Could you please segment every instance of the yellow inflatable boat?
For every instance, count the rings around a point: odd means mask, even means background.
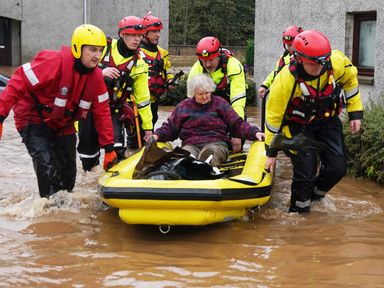
[[[119,216],[126,224],[143,224],[158,225],[162,227],[169,227],[173,225],[204,225],[238,219],[247,214],[249,210],[265,204],[269,200],[270,196],[273,175],[264,170],[265,158],[264,142],[255,142],[250,145],[248,153],[231,155],[228,162],[219,167],[221,173],[218,179],[198,180],[187,180],[183,179],[175,180],[135,179],[135,170],[143,156],[144,148],[137,153],[110,169],[99,178],[98,187],[104,202],[111,206],[119,209]]]

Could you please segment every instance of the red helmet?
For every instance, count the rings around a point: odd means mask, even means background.
[[[294,26],[290,26],[283,32],[282,36],[283,44],[292,44],[293,41],[296,36],[297,35],[302,32],[304,31],[302,27]]]
[[[121,20],[120,21],[118,25],[118,33],[120,37],[120,35],[129,34],[145,34],[146,30],[141,19],[135,16],[129,16],[127,17],[126,17]]]
[[[214,37],[209,36],[201,39],[198,43],[196,49],[196,54],[200,60],[210,60],[220,55],[220,43],[218,39]]]
[[[143,24],[145,27],[147,32],[148,31],[155,31],[163,29],[163,25],[160,19],[154,16],[150,15],[147,14],[143,19]]]
[[[295,38],[292,43],[294,51],[296,57],[299,61],[304,62],[322,64],[329,60],[331,53],[331,47],[330,43],[328,39],[325,35],[320,32],[316,30],[306,30],[306,31],[299,33]]]

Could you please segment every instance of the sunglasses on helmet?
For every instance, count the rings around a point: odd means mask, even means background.
[[[286,35],[284,37],[283,35],[283,40],[290,41],[291,41],[296,37]]]
[[[196,53],[196,55],[204,57],[207,57],[218,52],[218,50],[214,51],[212,51],[210,52],[205,49],[200,53]]]
[[[138,24],[136,25],[132,25],[123,27],[118,30],[121,31],[122,31],[126,29],[132,28],[137,31],[141,31],[145,29],[145,28],[142,24]]]
[[[160,22],[156,22],[152,23],[146,26],[148,27],[152,26],[157,27],[159,27],[163,24]]]
[[[319,56],[311,56],[305,55],[301,53],[297,52],[294,53],[301,57],[310,60],[312,62],[323,65],[328,61],[329,61],[331,53],[325,54],[327,55]]]

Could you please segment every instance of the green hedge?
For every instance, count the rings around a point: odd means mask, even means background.
[[[174,106],[181,101],[186,98],[187,92],[187,84],[186,82],[188,75],[185,75],[180,78],[176,87],[169,91],[168,90],[160,97],[159,102],[160,105],[169,105]],[[247,105],[255,105],[257,100],[255,82],[249,79],[247,79]]]
[[[178,80],[178,84],[171,89],[173,90],[166,90],[166,92],[160,97],[159,101],[159,105],[167,105],[174,106],[187,97],[187,81],[186,83],[187,76],[185,75]]]
[[[254,73],[253,69],[254,65],[254,39],[248,39],[247,42],[245,59],[245,63],[243,63],[245,70],[248,74],[253,75]]]
[[[369,103],[365,109],[364,114],[364,118],[362,122],[361,133],[357,134],[350,134],[348,121],[345,121],[344,126],[345,139],[348,155],[348,172],[355,177],[366,177],[375,181],[383,185],[384,183],[384,103]]]

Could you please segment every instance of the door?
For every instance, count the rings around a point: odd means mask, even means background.
[[[11,20],[7,18],[1,17],[0,18],[0,65],[11,65],[12,63],[11,44]]]

